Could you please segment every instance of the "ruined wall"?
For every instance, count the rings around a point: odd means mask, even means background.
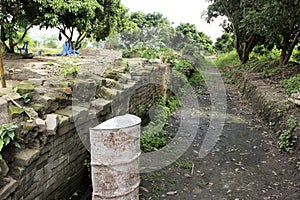
[[[10,91],[3,92],[0,98],[0,107],[3,119],[1,123],[11,123],[18,124],[17,134],[25,139],[21,142],[21,149],[10,146],[2,150],[3,159],[0,164],[0,199],[29,199],[67,199],[75,192],[84,188],[88,178],[87,170],[83,163],[89,156],[89,129],[113,116],[128,113],[145,115],[147,107],[151,107],[155,95],[162,91],[158,83],[162,81],[162,76],[158,77],[154,85],[144,79],[159,65],[147,66],[136,64],[140,67],[132,68],[132,74],[124,73],[123,71],[107,73],[103,76],[84,75],[76,79],[58,80],[43,80],[35,79],[25,83],[30,88],[31,102],[24,105],[23,99]],[[17,107],[14,101],[21,105],[25,111],[18,113],[12,108]],[[29,119],[28,113],[32,116]],[[8,96],[12,97],[12,101]]]

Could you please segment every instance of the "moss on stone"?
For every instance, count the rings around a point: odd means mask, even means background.
[[[26,123],[24,124],[23,124],[22,128],[24,129],[22,130],[29,131],[35,128],[36,126],[32,123]]]
[[[15,117],[19,115],[20,115],[26,111],[22,108],[17,107],[13,106],[9,106],[8,109],[9,107],[9,113],[11,117]]]
[[[18,93],[22,95],[28,93],[29,93],[35,90],[35,88],[32,82],[28,81],[29,80],[25,80],[21,82],[16,86],[16,88]]]
[[[33,104],[31,107],[37,112],[39,113],[44,111],[45,110],[45,106],[41,104]]]

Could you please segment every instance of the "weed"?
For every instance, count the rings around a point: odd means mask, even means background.
[[[167,179],[167,182],[171,184],[175,184],[176,183],[176,179],[172,178]]]
[[[198,180],[197,185],[199,188],[203,188],[205,186],[205,182],[201,181],[199,181]]]
[[[29,93],[24,93],[26,94],[21,95],[21,97],[23,100],[25,104],[29,103],[30,99],[31,100],[29,96]]]
[[[91,160],[89,159],[85,159],[83,164],[86,168],[88,173],[89,178],[91,175],[91,163],[90,165]]]
[[[177,164],[180,169],[183,169],[192,170],[193,166],[193,162],[191,161],[185,160],[181,160],[183,161],[178,161]]]
[[[148,60],[157,59],[155,58],[160,58],[159,49],[151,47],[147,47],[141,51],[141,56],[142,58],[146,58]]]
[[[15,129],[19,127],[17,125],[7,124],[3,124],[0,129],[0,161],[2,158],[1,152],[3,148],[3,147],[9,145],[11,143],[13,143],[17,148],[21,148],[20,147],[19,143],[14,140],[17,139],[22,140],[21,138],[15,135]]]
[[[169,142],[171,138],[171,134],[168,133],[164,128],[168,121],[169,116],[176,111],[181,105],[181,104],[177,98],[173,96],[169,96],[165,104],[162,97],[157,97],[156,103],[157,105],[154,111],[155,121],[152,121],[144,128],[143,133],[140,139],[141,150],[145,152],[148,152],[156,150],[161,148],[165,146]]]
[[[296,93],[296,92],[300,91],[300,74],[297,74],[297,75],[290,78],[282,81],[281,84],[285,90],[288,94]]]
[[[52,66],[54,65],[53,62],[49,61],[48,60],[47,65]]]
[[[80,66],[75,63],[63,63],[61,69],[61,73],[65,76],[69,75],[73,75],[73,76],[77,74],[79,69],[80,69]]]
[[[279,147],[280,148],[290,153],[293,151],[293,148],[296,142],[297,137],[292,134],[294,129],[296,128],[297,124],[297,123],[295,119],[296,118],[290,117],[287,120],[287,129],[286,129],[281,132],[280,131],[277,133],[279,138],[279,140],[277,143]]]
[[[174,67],[173,68],[179,72],[183,74],[187,77],[189,78],[195,69],[194,68],[191,63],[187,60],[184,59],[174,63]]]
[[[162,191],[163,187],[159,185],[156,183],[151,183],[151,186],[152,192],[157,193],[161,191]]]

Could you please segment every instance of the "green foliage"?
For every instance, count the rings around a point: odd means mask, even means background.
[[[141,56],[142,58],[146,58],[148,60],[152,60],[158,58],[156,59],[160,58],[159,50],[160,49],[151,47],[147,47],[141,50]]]
[[[192,75],[189,79],[188,82],[189,80],[189,82],[192,86],[205,85],[205,81],[204,81],[203,77],[199,71],[195,71],[197,72],[192,73]]]
[[[300,33],[299,25],[300,21],[300,15],[298,9],[300,5],[300,1],[264,0],[251,1],[237,0],[210,0],[211,4],[210,4],[206,15],[208,23],[218,16],[226,16],[227,20],[222,23],[225,32],[233,33],[235,37],[235,47],[239,56],[239,59],[244,63],[248,62],[249,58],[249,54],[255,46],[263,45],[268,49],[274,46],[281,51],[280,54],[280,66],[287,64],[296,45],[299,43]]]
[[[174,66],[173,68],[183,74],[188,78],[189,78],[194,71],[195,70],[191,63],[188,60],[184,59],[183,60],[177,61],[174,62]]]
[[[159,97],[156,102],[156,107],[154,111],[154,114],[155,120],[150,122],[145,128],[144,127],[143,133],[140,139],[141,149],[142,151],[147,152],[153,151],[159,149],[163,147],[170,141],[171,137],[170,133],[167,132],[164,128],[168,121],[169,116],[177,110],[181,105],[181,104],[176,97],[172,96],[171,96],[166,100],[168,101],[164,102],[163,98]]]
[[[237,54],[236,51],[231,51],[231,52],[219,55],[217,59],[213,62],[217,65],[216,66],[220,67],[233,66],[235,66],[241,64]]]
[[[25,93],[21,95],[21,97],[23,100],[25,104],[29,103],[31,99],[30,100],[29,93]]]
[[[279,141],[277,143],[279,147],[280,148],[290,153],[292,152],[295,144],[297,140],[296,136],[293,135],[293,131],[298,125],[296,119],[293,117],[289,117],[287,120],[287,127],[285,130],[277,132],[279,137],[278,136]]]
[[[1,152],[3,148],[11,143],[13,143],[16,147],[20,148],[20,144],[15,141],[15,138],[20,139],[20,138],[15,135],[15,129],[19,127],[17,125],[7,124],[3,124],[0,129],[0,159],[2,159],[2,157]]]
[[[218,37],[214,45],[214,49],[218,52],[223,53],[231,52],[234,48],[234,36],[233,34],[225,33],[220,37]]]
[[[21,44],[25,37],[28,31],[33,25],[37,25],[41,22],[41,18],[43,14],[40,12],[39,8],[34,0],[23,1],[19,0],[1,0],[0,6],[1,12],[0,10],[1,36],[1,41],[4,47],[7,52],[13,53],[15,48],[19,44]]]
[[[270,50],[266,49],[265,47],[261,45],[262,46],[256,46],[251,54],[250,53],[251,60],[259,60],[261,62],[275,61],[279,61],[280,53],[280,51],[274,48]]]
[[[61,71],[62,75],[66,76],[67,75],[76,75],[79,69],[80,69],[80,65],[78,65],[75,63],[63,63],[62,68],[61,66]]]
[[[198,49],[203,50],[204,50],[210,53],[214,53],[214,51],[212,45],[213,42],[212,41],[209,37],[202,32],[198,31],[196,25],[188,23],[180,23],[180,25],[176,27],[176,30],[177,32],[182,34],[187,37],[188,41],[189,39],[191,43],[192,44],[198,47]]]
[[[297,75],[290,78],[282,81],[281,83],[283,87],[284,87],[286,92],[289,94],[295,93],[299,91],[300,91],[300,74],[297,74]]]

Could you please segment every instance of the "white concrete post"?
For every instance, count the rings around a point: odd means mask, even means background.
[[[139,185],[140,181],[139,168],[139,157],[141,153],[140,148],[140,134],[141,130],[140,127],[141,119],[133,115],[128,114],[116,117],[106,121],[95,127],[90,129],[91,155],[92,182],[93,188],[93,200],[139,200]]]

